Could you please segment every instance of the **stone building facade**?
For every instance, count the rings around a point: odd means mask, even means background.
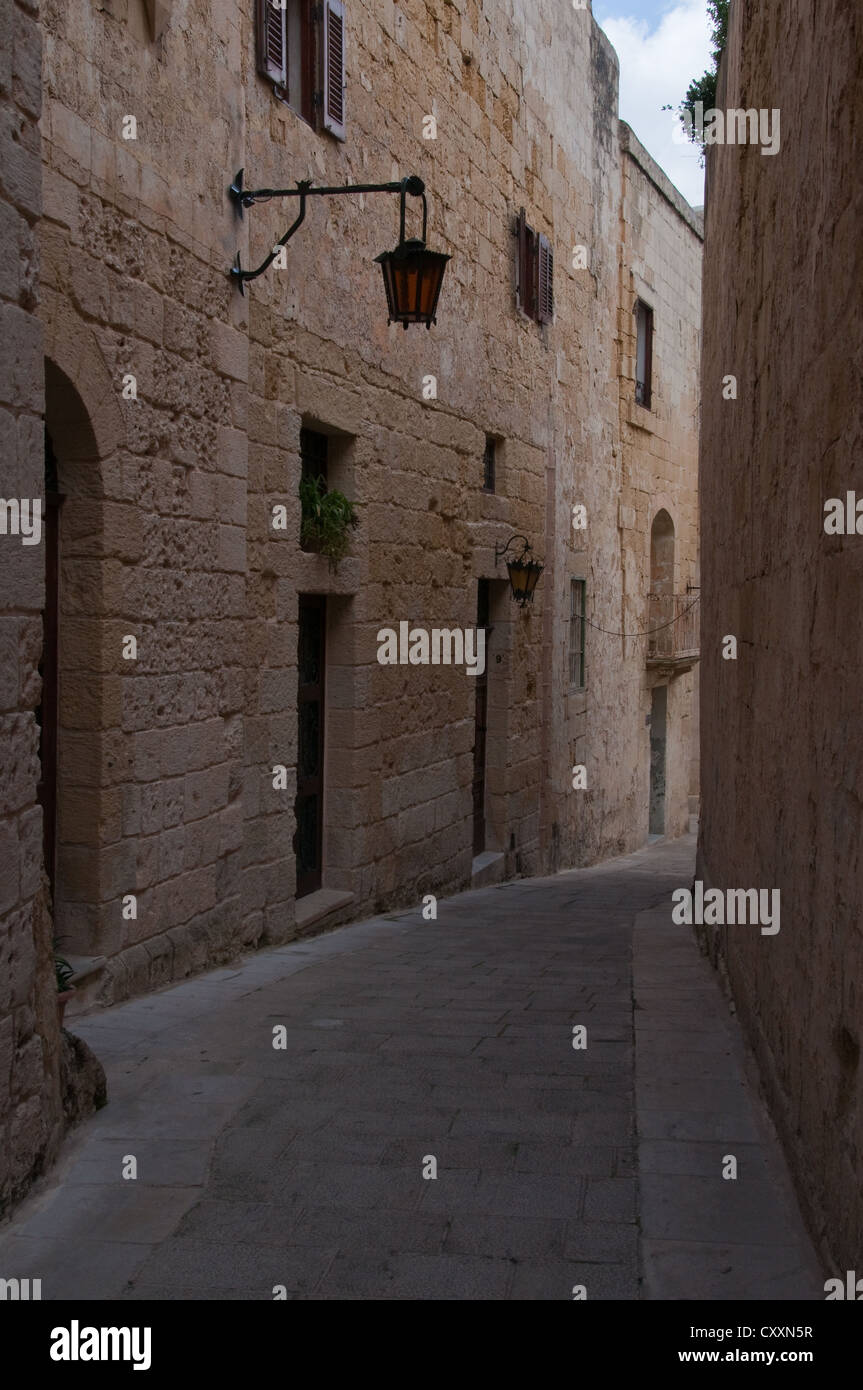
[[[649,637],[626,640],[620,655],[620,729],[626,741],[622,749],[609,744],[608,759],[633,769],[633,782],[626,801],[615,791],[625,845],[632,847],[631,827],[636,826],[635,844],[643,844],[646,833],[684,834],[698,810],[698,734],[699,568],[696,464],[700,407],[698,375],[691,369],[700,352],[701,221],[626,126],[620,122],[622,179],[619,331],[621,346],[619,417],[621,470],[619,501],[621,631],[649,631]],[[649,310],[654,337],[650,404],[638,400],[637,304]],[[643,738],[647,720],[651,738]]]
[[[747,925],[704,928],[707,944],[727,979],[760,1063],[765,1090],[812,1226],[832,1275],[858,1269],[863,1240],[863,1082],[859,1063],[861,1042],[863,769],[859,733],[863,535],[828,532],[825,504],[860,491],[863,256],[859,231],[863,209],[853,122],[863,82],[863,40],[858,9],[843,0],[827,0],[818,7],[794,0],[777,8],[732,5],[728,44],[721,66],[717,106],[781,111],[781,147],[765,158],[757,146],[716,145],[709,153],[706,214],[704,392],[701,464],[704,593],[702,746],[703,800],[698,875],[710,886],[779,889],[782,925],[774,936]],[[722,658],[725,637],[737,637],[737,660]],[[737,399],[724,399],[723,379],[736,376]]]
[[[41,814],[35,800],[38,778],[38,736],[33,715],[39,696],[38,662],[42,639],[41,611],[44,603],[44,551],[34,540],[32,502],[42,497],[43,346],[41,324],[37,314],[38,274],[37,225],[41,210],[41,160],[38,122],[41,108],[41,34],[31,6],[3,0],[0,6],[0,95],[3,121],[0,166],[0,220],[3,254],[0,264],[0,417],[3,497],[19,501],[18,518],[5,508],[0,569],[0,724],[3,750],[0,765],[0,1202],[20,1194],[33,1172],[53,1159],[61,1136],[60,1045],[54,1001],[50,911],[42,888]],[[26,499],[25,519],[19,505]]]
[[[31,837],[54,825],[53,881],[31,889],[79,972],[78,1009],[140,993],[258,946],[486,880],[584,864],[688,827],[693,785],[695,620],[682,597],[697,579],[696,497],[701,224],[617,116],[617,57],[589,13],[551,0],[327,0],[322,9],[287,0],[288,71],[277,88],[262,74],[257,32],[265,0],[43,0],[42,216],[38,223],[45,368],[45,485],[56,521],[56,656],[19,643],[21,715],[34,741],[39,667],[59,694],[55,808],[34,812],[36,765],[23,780]],[[239,295],[230,265],[257,266],[294,220],[296,203],[274,198],[238,215],[227,189],[241,168],[248,189],[424,178],[429,196],[429,244],[452,254],[433,330],[389,326],[376,255],[397,243],[397,199],[373,194],[315,199],[284,257]],[[300,478],[321,473],[355,503],[361,522],[338,569],[300,544]],[[409,628],[487,629],[486,670],[480,678],[457,665],[380,664],[380,632]],[[516,233],[520,213],[554,259],[553,312],[525,314]],[[514,605],[496,546],[523,535],[545,566],[532,605]],[[311,101],[325,35],[344,38],[344,85],[331,63],[320,106]]]

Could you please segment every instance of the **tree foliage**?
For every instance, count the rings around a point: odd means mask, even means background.
[[[698,102],[703,103],[702,109],[706,111],[715,107],[717,76],[720,59],[726,45],[730,0],[706,0],[708,15],[712,24],[711,37],[711,53],[712,65],[699,77],[690,82],[684,98],[677,107],[678,114],[689,139],[701,147],[702,163],[704,158],[704,152],[700,129],[695,121],[695,107]],[[669,105],[662,109],[670,110],[675,109]]]

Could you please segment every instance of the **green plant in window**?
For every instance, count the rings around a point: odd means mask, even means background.
[[[359,518],[352,502],[338,490],[328,491],[325,478],[321,475],[317,477],[304,477],[300,483],[299,493],[301,504],[301,544],[328,557],[331,570],[336,570],[339,562],[348,554],[350,531],[359,525]]]
[[[70,981],[74,974],[74,969],[65,958],[56,953],[56,946],[54,960],[57,989],[58,993],[62,993],[66,991],[70,988]]]

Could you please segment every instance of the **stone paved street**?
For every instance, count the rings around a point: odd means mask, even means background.
[[[572,1299],[573,1285],[585,1285],[588,1298],[823,1298],[823,1280],[803,1232],[777,1147],[746,1075],[736,1025],[687,929],[670,925],[670,892],[692,881],[694,849],[689,839],[655,846],[589,870],[496,886],[440,901],[434,923],[411,910],[287,946],[74,1024],[107,1066],[110,1104],[71,1138],[59,1165],[0,1234],[0,1275],[41,1278],[46,1299],[267,1299],[283,1284],[289,1298]],[[729,1153],[738,1159],[738,1180],[722,1180],[722,1162]],[[588,1028],[587,1050],[572,1048],[573,1026]],[[121,1177],[125,1156],[137,1158],[137,1180]],[[285,1026],[287,1049],[273,1049],[273,1028]],[[437,1180],[422,1178],[427,1156],[437,1159]]]

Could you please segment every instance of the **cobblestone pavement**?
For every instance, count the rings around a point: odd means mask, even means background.
[[[60,1163],[0,1234],[0,1276],[41,1278],[43,1299],[272,1299],[278,1285],[293,1299],[572,1299],[576,1285],[591,1299],[682,1298],[823,1298],[823,1279],[806,1240],[779,1152],[746,1071],[736,1025],[687,928],[672,927],[670,893],[693,880],[694,844],[688,840],[659,844],[591,869],[490,887],[439,901],[437,921],[424,921],[418,908],[255,955],[244,962],[73,1023],[107,1066],[110,1104],[71,1137]],[[738,1159],[737,1180],[721,1177],[726,1154]],[[573,1028],[587,1026],[586,1049],[573,1048]],[[137,1161],[137,1179],[122,1176],[130,1157]]]

